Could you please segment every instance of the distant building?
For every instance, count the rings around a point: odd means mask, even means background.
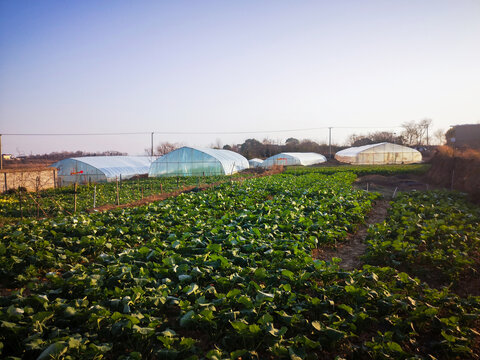
[[[480,124],[466,124],[462,125],[457,125],[453,127],[447,131],[446,136],[447,144],[451,146],[453,145],[459,148],[473,148],[480,149]]]

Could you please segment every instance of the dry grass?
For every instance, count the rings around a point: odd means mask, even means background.
[[[437,148],[437,149],[440,155],[442,155],[447,157],[451,157],[455,156],[456,157],[468,159],[479,160],[480,162],[480,150],[472,149],[455,149],[455,151],[452,147],[448,146],[441,146]]]

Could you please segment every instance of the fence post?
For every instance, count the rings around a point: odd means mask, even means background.
[[[119,205],[119,185],[118,176],[116,179],[116,204]]]
[[[5,193],[8,189],[7,184],[7,174],[8,173],[4,172],[4,179]]]
[[[56,173],[54,168],[53,173],[53,188],[56,189]]]
[[[163,185],[164,184],[160,183],[160,193],[163,193]]]
[[[23,220],[23,214],[22,199],[21,192],[19,189],[18,193],[19,197],[19,203],[20,207],[21,217]]]
[[[96,206],[96,183],[94,186],[94,191],[93,204],[93,208],[97,207]]]
[[[76,213],[77,207],[77,184],[75,181],[74,186],[74,213]]]
[[[177,190],[179,187],[179,178],[177,175]]]
[[[36,193],[37,203],[36,201],[37,205],[37,218],[39,218],[40,206],[39,202],[40,200],[38,188],[39,188],[39,177],[37,177],[36,186]]]
[[[23,215],[22,200],[22,193],[20,190],[18,193],[18,200],[20,207],[20,215],[22,218],[23,220]]]

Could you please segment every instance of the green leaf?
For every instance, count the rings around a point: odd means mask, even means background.
[[[44,344],[45,344],[45,341],[40,338],[36,338],[38,339],[34,339],[29,342],[26,343],[26,349],[31,350],[38,350],[42,349]],[[0,353],[1,355],[1,350]]]
[[[147,327],[140,327],[137,325],[133,325],[132,330],[136,333],[142,335],[150,335],[154,333],[155,331],[154,329]]]
[[[1,321],[1,327],[8,329],[16,333],[22,329],[21,327],[14,323],[5,321]]]
[[[226,297],[228,298],[232,298],[237,296],[241,294],[242,293],[241,290],[235,288],[235,289],[230,290],[227,294]]]
[[[339,308],[347,312],[348,314],[353,315],[353,308],[345,304],[341,304],[337,306],[339,307],[337,308]]]
[[[295,279],[295,275],[292,271],[285,269],[283,269],[281,273],[284,277],[292,281]]]
[[[263,291],[258,291],[256,298],[256,301],[262,303],[260,302],[269,301],[273,301],[274,297],[274,295],[269,293],[261,292]]]
[[[76,314],[76,310],[72,307],[68,306],[69,307],[66,307],[64,312],[66,317],[72,317]]]
[[[82,345],[81,338],[70,337],[68,341],[68,347],[73,349],[78,348]]]
[[[456,341],[456,337],[452,335],[447,334],[443,329],[441,332],[441,334],[447,341],[452,343]]]
[[[180,342],[180,346],[182,347],[186,350],[191,349],[196,343],[198,341],[192,338],[182,338]]]
[[[140,254],[145,255],[149,253],[152,250],[147,247],[144,246],[142,247],[137,250]]]
[[[305,359],[306,356],[304,351],[301,349],[294,347],[289,347],[288,349],[290,357],[291,360],[301,360]]]
[[[220,244],[212,243],[207,246],[207,250],[216,253],[220,253],[222,249],[222,246]]]
[[[399,344],[395,342],[391,341],[389,342],[387,342],[387,346],[390,351],[403,353],[403,350]]]
[[[178,279],[182,282],[186,282],[192,279],[192,277],[190,275],[182,274],[178,276]]]
[[[264,280],[267,276],[268,274],[266,269],[262,268],[257,268],[254,273],[254,278],[258,280]]]
[[[206,355],[206,358],[210,360],[219,360],[223,359],[222,353],[221,351],[217,349],[213,349],[213,350],[208,351]]]
[[[12,304],[9,308],[8,306],[7,313],[11,316],[22,316],[24,314],[24,310],[20,308],[14,307]]]
[[[45,349],[37,358],[37,360],[39,360],[50,359],[54,357],[58,357],[62,355],[67,351],[68,347],[67,343],[64,341],[59,341],[52,344]]]
[[[245,308],[250,309],[251,309],[255,306],[254,305],[251,300],[248,296],[243,295],[238,298],[237,302],[245,306]]]
[[[112,344],[106,343],[100,344],[102,345],[97,345],[93,343],[91,343],[90,342],[89,347],[97,353],[105,353],[109,351],[113,348]]]
[[[399,280],[405,283],[407,283],[409,280],[409,276],[408,274],[404,272],[400,272],[398,275]]]
[[[236,331],[241,333],[247,330],[248,326],[248,324],[243,321],[230,321],[230,323],[232,326]]]
[[[184,290],[186,294],[186,295],[190,295],[195,293],[199,288],[200,287],[196,284],[194,283],[192,284]]]
[[[173,330],[168,328],[161,333],[161,334],[166,337],[173,337],[177,336],[177,333]]]
[[[190,310],[184,315],[180,318],[180,326],[184,327],[191,323],[194,316],[195,316],[195,312],[192,310]]]
[[[345,334],[344,332],[330,327],[326,327],[326,328],[324,331],[324,332],[328,338],[335,342],[341,339],[345,336]]]
[[[318,331],[322,331],[324,327],[323,326],[319,321],[314,321],[311,323],[314,328]]]
[[[249,325],[248,329],[251,335],[255,335],[261,332],[261,328],[256,324],[251,324],[253,325]]]

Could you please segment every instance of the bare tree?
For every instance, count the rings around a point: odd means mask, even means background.
[[[444,145],[446,141],[445,131],[442,129],[437,129],[433,134],[434,143],[438,145]]]
[[[402,136],[404,137],[405,143],[411,146],[415,146],[429,143],[429,136],[428,132],[430,127],[432,123],[432,119],[423,119],[418,122],[412,121],[406,122],[402,124],[403,129]],[[423,140],[426,138],[426,141]]]
[[[366,135],[362,135],[354,134],[350,135],[347,141],[348,144],[355,147],[384,142],[389,142],[399,144],[403,144],[403,140],[402,136],[397,136],[395,132],[381,131],[370,133]]]
[[[425,135],[426,137],[426,145],[429,145],[429,128],[432,123],[432,120],[427,118],[425,118],[420,121],[418,125],[421,130],[421,137],[422,141]]]
[[[222,149],[222,143],[220,138],[217,138],[214,143],[213,143],[209,146],[214,149]]]
[[[419,137],[417,124],[413,121],[402,123],[403,131],[402,135],[404,139],[406,144],[411,146],[414,145],[418,145],[419,141]]]
[[[163,142],[156,146],[154,153],[154,156],[161,156],[167,154],[172,151],[179,148],[184,145],[177,143]],[[147,155],[151,155],[151,151],[150,147],[145,149],[145,154]]]

